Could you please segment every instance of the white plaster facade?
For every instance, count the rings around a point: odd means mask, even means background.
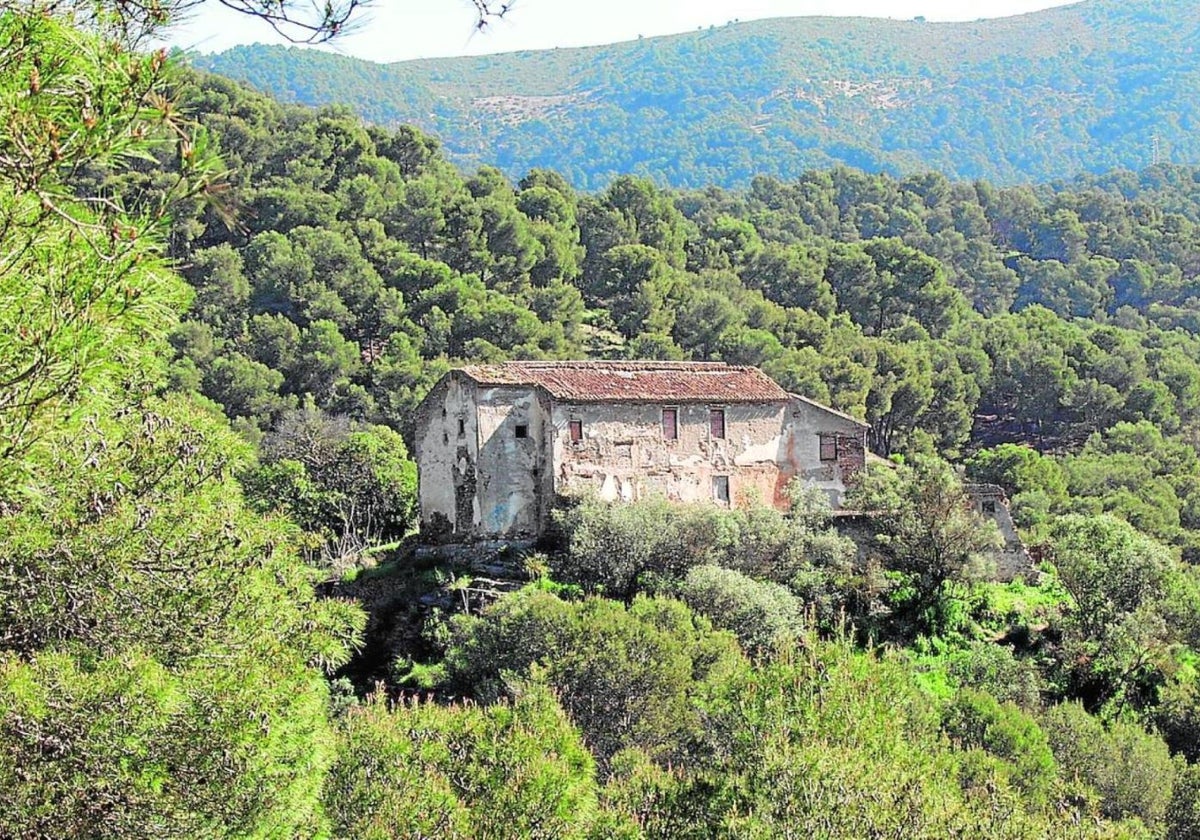
[[[863,467],[866,426],[858,420],[784,391],[757,369],[706,363],[614,362],[517,362],[452,370],[432,390],[420,407],[416,439],[422,529],[429,540],[530,539],[542,535],[556,497],[590,492],[610,501],[631,501],[655,495],[683,503],[703,502],[739,506],[760,503],[786,505],[785,487],[794,477],[824,489],[836,508],[852,473]]]

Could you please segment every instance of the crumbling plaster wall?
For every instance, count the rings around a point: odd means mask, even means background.
[[[555,465],[553,492],[565,495],[591,491],[608,501],[631,501],[657,495],[682,503],[714,500],[713,476],[729,476],[730,503],[743,507],[755,500],[780,506],[786,503],[783,491],[794,470],[786,461],[789,445],[784,406],[780,404],[736,404],[721,406],[704,404],[620,403],[573,404],[555,403],[552,414],[553,434],[551,463]],[[678,436],[673,441],[663,438],[663,408],[676,408]],[[725,438],[713,438],[710,433],[710,408],[725,409]],[[582,422],[582,441],[570,441],[570,421]]]
[[[798,465],[797,474],[800,480],[824,491],[829,496],[832,507],[839,507],[854,473],[862,469],[865,463],[865,428],[851,420],[803,400],[791,399],[788,407],[791,448],[787,456],[790,463]],[[820,442],[822,435],[833,435],[839,438],[837,459],[821,461]]]
[[[478,447],[474,383],[452,374],[440,382],[424,404],[422,413],[417,419],[416,453],[419,470],[419,495],[422,531],[429,541],[443,541],[471,536],[479,517],[476,495]]]
[[[548,449],[548,405],[537,389],[521,386],[480,388],[475,399],[478,421],[477,500],[479,513],[475,528],[477,536],[512,538],[529,538],[538,536],[546,519],[550,494],[545,491]]]
[[[704,403],[555,403],[543,389],[527,386],[482,387],[454,371],[436,386],[418,418],[417,442],[422,528],[429,542],[535,538],[544,532],[555,495],[594,491],[609,501],[630,501],[657,495],[682,503],[714,501],[714,477],[727,476],[731,505],[744,506],[759,502],[786,507],[786,485],[796,476],[827,491],[837,507],[849,475],[862,464],[864,430],[852,421],[803,401],[720,405]],[[820,461],[820,434],[835,434],[841,438],[837,461]],[[677,439],[667,440],[663,436],[663,408],[677,410]],[[725,411],[725,437],[715,439],[710,432],[710,409]],[[570,421],[582,422],[583,440],[570,441]]]

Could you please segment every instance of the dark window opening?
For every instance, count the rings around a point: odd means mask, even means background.
[[[678,436],[677,409],[673,408],[664,408],[662,411],[662,426],[663,438],[666,440],[676,440]]]
[[[515,438],[522,439],[528,438],[528,425],[524,424],[519,424],[515,426]]]
[[[713,492],[713,498],[717,501],[726,504],[730,503],[730,497],[729,476],[714,476],[712,480]]]
[[[443,433],[443,443],[444,445],[448,445],[449,441],[448,435],[447,433]]]
[[[836,461],[838,456],[837,436],[829,434],[819,435],[820,447],[819,457],[821,461]]]
[[[981,502],[982,513],[995,514],[997,509],[995,500],[990,500]]]
[[[725,439],[725,410],[720,408],[714,408],[710,410],[710,434],[713,439]]]
[[[462,418],[458,418],[458,435],[465,435],[465,420]]]
[[[583,428],[581,420],[571,420],[568,425],[569,429],[569,438],[571,442],[576,443],[582,441],[583,435]]]

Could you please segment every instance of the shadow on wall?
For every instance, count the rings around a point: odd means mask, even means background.
[[[549,435],[544,413],[533,391],[520,393],[480,393],[477,404],[480,444],[478,463],[471,466],[476,470],[475,497],[479,514],[478,532],[518,539],[536,537],[540,530],[545,506],[541,484],[546,471],[546,451]]]

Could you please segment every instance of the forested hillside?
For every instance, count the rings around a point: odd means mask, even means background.
[[[236,207],[240,226],[231,231],[213,209],[181,209],[171,233],[171,254],[197,293],[190,313],[174,335],[173,387],[206,395],[252,436],[270,433],[290,411],[308,405],[409,434],[412,408],[454,361],[599,356],[716,359],[760,366],[786,387],[867,419],[877,454],[933,452],[957,458],[1004,442],[1026,444],[1060,458],[1070,482],[1073,509],[1120,509],[1155,536],[1189,547],[1196,522],[1195,467],[1186,445],[1200,420],[1200,264],[1196,256],[1199,169],[1159,167],[1042,187],[999,188],[926,174],[901,179],[844,169],[808,172],[790,183],[759,177],[747,191],[664,192],[647,181],[623,176],[599,194],[576,193],[554,171],[534,170],[514,185],[491,167],[465,177],[446,161],[436,142],[415,130],[366,128],[344,111],[312,111],[280,105],[217,77],[195,77],[184,87],[187,106],[219,141],[233,176],[226,199]],[[104,188],[152,184],[163,177],[150,170]],[[1127,456],[1161,450],[1129,471]],[[1038,496],[1040,516],[1063,500]]]
[[[598,189],[622,175],[641,174],[675,187],[746,186],[756,174],[792,179],[807,169],[844,165],[901,175],[927,170],[1002,183],[1028,182],[1119,168],[1139,169],[1159,161],[1200,163],[1195,91],[1200,85],[1200,8],[1187,0],[1086,0],[1077,4],[1007,19],[959,23],[836,18],[793,18],[733,24],[693,33],[583,49],[564,49],[381,65],[312,50],[254,46],[190,59],[195,66],[243,80],[283,100],[312,105],[343,104],[383,127],[414,124],[442,139],[452,161],[467,169],[494,164],[514,180],[536,167],[553,168],[577,188]]]
[[[782,836],[1200,838],[1200,457],[1199,169],[1164,166],[1010,190],[926,173],[900,179],[842,168],[755,179],[747,189],[670,192],[628,175],[589,195],[546,168],[510,180],[490,166],[464,176],[420,130],[368,127],[345,109],[305,110],[129,49],[137,7],[77,27],[49,6],[0,15],[0,378],[0,837],[674,838]],[[796,486],[788,511],[563,500],[553,538],[534,552],[436,559],[413,550],[414,467],[407,452],[415,405],[442,372],[460,361],[579,356],[718,359],[760,365],[784,385],[867,419],[872,448],[893,460],[864,474],[850,503],[875,513],[858,546],[836,530],[820,500]],[[1025,536],[1045,561],[1029,581],[989,582],[985,556],[996,534],[964,504],[963,478],[1003,485]],[[476,560],[505,562],[511,578],[481,577]]]

